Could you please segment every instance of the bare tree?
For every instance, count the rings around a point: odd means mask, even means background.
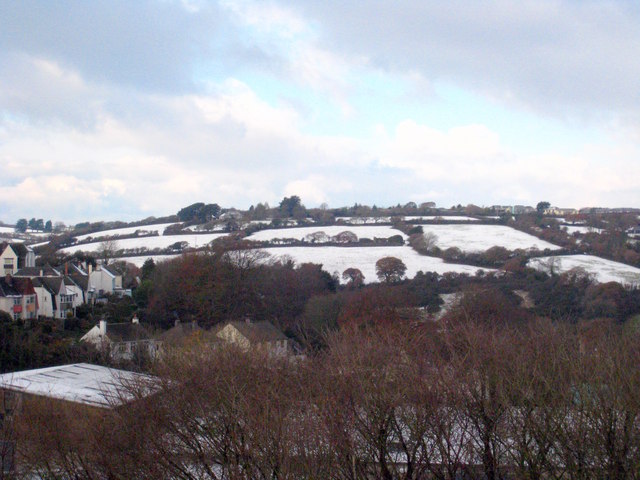
[[[110,263],[120,248],[117,241],[113,239],[109,239],[111,240],[106,240],[100,244],[97,252],[98,256],[103,262],[106,266]]]

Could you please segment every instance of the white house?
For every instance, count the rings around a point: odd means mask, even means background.
[[[82,290],[68,277],[59,276],[61,277],[37,277],[32,279],[38,300],[39,314],[41,316],[53,318],[66,318],[68,312],[75,316],[75,308],[82,303]]]
[[[103,296],[109,294],[114,294],[122,290],[122,276],[116,273],[104,265],[100,265],[95,270],[89,271],[89,291],[93,290],[99,296]]]
[[[18,256],[11,246],[7,244],[0,255],[0,265],[2,268],[2,275],[13,275],[18,269]]]
[[[142,352],[146,354],[151,358],[155,358],[158,352],[162,342],[154,339],[149,330],[139,323],[137,316],[134,316],[131,322],[119,323],[107,323],[106,320],[100,320],[98,324],[88,331],[80,340],[91,343],[101,350],[109,353],[110,357],[115,360],[132,360],[137,352]]]
[[[35,267],[35,252],[29,247],[19,243],[10,244],[6,243],[2,244],[0,242],[0,266],[3,275],[14,275],[19,269],[27,267]]]
[[[25,320],[37,318],[37,308],[36,293],[32,281],[27,278],[14,278],[9,275],[5,277],[0,278],[0,310],[6,312],[15,320]]]

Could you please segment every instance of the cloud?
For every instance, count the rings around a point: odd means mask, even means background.
[[[334,52],[350,56],[364,56],[370,64],[392,72],[418,71],[426,79],[454,82],[460,86],[513,105],[566,118],[578,115],[599,119],[601,115],[637,114],[640,103],[635,80],[640,76],[640,57],[632,54],[640,43],[640,10],[631,2],[577,2],[570,0],[539,0],[474,2],[458,1],[444,3],[433,0],[414,0],[359,2],[323,1],[297,1],[295,11],[321,26],[323,44]]]
[[[636,160],[640,155],[640,147],[630,142],[613,147],[605,144],[586,145],[571,153],[566,154],[554,153],[534,154],[512,151],[502,144],[498,134],[482,125],[459,126],[443,131],[408,119],[399,123],[392,136],[378,128],[377,135],[383,138],[379,164],[403,171],[409,182],[404,191],[415,192],[413,199],[421,197],[415,194],[421,190],[431,192],[429,196],[448,204],[470,202],[482,205],[523,203],[533,204],[540,198],[547,198],[555,204],[578,207],[592,205],[628,206],[637,204],[638,199],[635,193],[640,187],[640,167]]]
[[[72,221],[103,218],[137,219],[143,216],[169,214],[196,200],[243,208],[263,200],[275,205],[285,195],[298,194],[309,207],[326,201],[333,206],[361,203],[385,205],[401,202],[435,200],[441,203],[535,203],[542,198],[563,205],[634,205],[638,204],[640,143],[637,88],[640,60],[631,54],[639,42],[639,10],[622,2],[512,1],[497,0],[486,3],[417,1],[381,2],[279,2],[182,0],[94,3],[71,1],[58,6],[36,0],[3,4],[0,27],[0,219],[7,221],[33,216]],[[520,111],[529,111],[527,125],[544,124],[543,132],[558,124],[574,133],[587,122],[597,134],[560,146],[541,138],[535,148],[518,148],[510,129],[471,107],[463,120],[435,105],[440,85]],[[546,123],[550,114],[570,121]]]

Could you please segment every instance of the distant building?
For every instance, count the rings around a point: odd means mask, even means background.
[[[99,297],[109,294],[123,294],[122,280],[122,276],[105,265],[100,265],[94,270],[89,270],[89,290],[94,292]]]
[[[35,253],[31,248],[20,243],[0,243],[0,267],[3,275],[14,275],[19,269],[27,267],[35,267]]]
[[[95,326],[80,339],[84,341],[91,343],[101,350],[108,353],[113,360],[132,360],[137,352],[146,354],[151,358],[155,358],[161,345],[161,341],[155,339],[152,334],[146,327],[139,323],[137,316],[134,316],[131,322],[117,323],[109,323],[105,320],[100,320],[98,325]]]
[[[512,214],[517,215],[531,213],[535,212],[536,210],[534,207],[530,206],[518,205],[514,205],[512,208]]]
[[[135,384],[144,382],[149,383],[153,381],[153,377],[137,373],[84,363],[80,363],[9,373],[0,375],[0,393],[6,396],[13,396],[13,402],[0,402],[0,406],[10,404],[13,411],[18,405],[20,396],[27,395],[39,396],[102,408],[113,408],[133,399],[131,395],[127,395],[127,389]]]
[[[39,316],[62,319],[68,316],[75,316],[75,308],[82,303],[82,290],[68,277],[58,276],[60,277],[37,277],[32,279],[38,299],[39,312]]]
[[[23,409],[25,400],[30,397],[48,398],[53,402],[63,402],[73,407],[79,407],[77,418],[83,418],[87,413],[86,408],[102,411],[123,406],[141,395],[148,395],[157,390],[157,379],[152,376],[85,363],[79,363],[4,374],[0,375],[0,432],[12,432],[11,426],[18,413]],[[10,435],[3,435],[0,442],[0,478],[12,478],[20,467],[14,464],[19,460],[15,457],[15,438]],[[56,411],[61,405],[53,403],[49,408],[51,415],[55,415]],[[35,435],[42,434],[36,430]]]
[[[0,311],[6,312],[15,320],[25,320],[37,318],[38,310],[36,293],[32,281],[27,278],[16,278],[9,275],[0,279]]]
[[[553,206],[548,208],[544,211],[545,216],[546,215],[554,216],[558,216],[571,215],[577,214],[580,212],[576,209],[572,208],[561,208]]]
[[[220,327],[216,334],[218,338],[229,343],[237,345],[244,350],[261,350],[277,356],[287,356],[290,352],[289,339],[271,323],[267,321],[262,321],[254,322],[248,319],[241,321],[230,321]]]

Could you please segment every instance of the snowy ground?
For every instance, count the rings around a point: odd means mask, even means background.
[[[552,263],[555,271],[561,273],[576,267],[584,268],[588,272],[594,275],[595,280],[602,283],[614,281],[626,285],[631,285],[640,286],[640,269],[624,264],[589,255],[569,255],[565,256],[544,257],[532,259],[527,264],[534,268],[548,272]]]
[[[600,233],[604,230],[598,228],[585,226],[563,226],[559,227],[562,229],[566,229],[568,234],[572,234],[576,232],[583,234],[590,233]]]
[[[269,229],[256,232],[248,237],[247,240],[262,241],[270,241],[277,238],[292,238],[298,240],[304,239],[307,235],[318,232],[323,232],[331,237],[345,231],[349,231],[357,235],[358,239],[365,238],[373,239],[374,237],[381,238],[388,238],[395,235],[401,235],[404,239],[406,236],[400,231],[388,226],[353,226],[335,225],[333,226],[302,227],[283,229]]]
[[[339,247],[328,246],[324,247],[295,247],[269,248],[263,249],[274,257],[289,256],[299,264],[304,263],[310,263],[323,264],[322,268],[332,274],[337,272],[342,282],[342,272],[348,268],[359,268],[365,276],[365,283],[378,282],[375,270],[375,264],[380,258],[391,256],[401,259],[407,267],[406,277],[413,278],[418,271],[443,273],[448,272],[466,273],[473,276],[480,268],[474,266],[444,263],[441,259],[420,255],[408,246],[392,247]],[[491,269],[482,269],[489,272]]]
[[[173,254],[169,255],[148,255],[129,257],[125,257],[114,259],[120,261],[125,261],[133,264],[138,267],[142,267],[144,263],[147,259],[152,259],[157,265],[159,262],[168,261],[181,255],[179,254]]]
[[[484,251],[494,246],[500,246],[511,250],[536,248],[542,250],[546,248],[554,250],[561,248],[548,242],[541,240],[536,237],[506,226],[496,225],[422,225],[424,233],[434,233],[437,237],[437,246],[442,249],[446,249],[450,247],[456,247],[466,252]]]
[[[157,248],[165,248],[177,242],[188,242],[190,247],[201,247],[213,240],[227,235],[224,233],[212,233],[210,234],[184,235],[158,236],[146,237],[115,240],[117,250],[122,249],[132,249],[145,247],[150,250]],[[101,247],[103,242],[96,242],[73,246],[62,249],[63,252],[71,254],[77,251],[93,252],[98,251]]]
[[[0,226],[0,233],[14,233],[15,231],[14,227],[4,226]]]
[[[160,235],[162,235],[165,228],[176,223],[164,223],[162,224],[148,225],[106,230],[87,234],[76,237],[78,241],[82,241],[90,237],[93,239],[98,239],[102,237],[113,236],[117,235],[121,236],[134,234],[136,231],[152,233],[156,232]]]
[[[459,221],[472,222],[479,221],[479,219],[471,217],[465,216],[405,216],[404,220],[408,222],[417,221],[432,221],[436,220],[441,221]]]
[[[323,265],[323,269],[332,274],[336,271],[342,282],[342,272],[348,268],[359,268],[365,276],[365,283],[370,283],[378,281],[375,271],[375,264],[380,258],[391,256],[401,259],[407,267],[406,277],[413,278],[418,271],[444,273],[449,272],[466,273],[473,276],[479,269],[475,266],[444,263],[440,258],[421,256],[408,246],[392,247],[341,247],[325,246],[323,247],[293,247],[267,248],[262,250],[272,255],[268,259],[273,260],[285,256],[291,257],[297,264],[306,263],[314,263]],[[156,263],[172,259],[179,255],[151,255],[147,256],[126,257],[118,259],[129,262],[141,267],[148,258],[152,258]],[[492,269],[481,269],[488,272]]]
[[[386,216],[384,217],[336,217],[334,221],[341,221],[348,224],[359,225],[369,224],[384,223],[391,223],[391,217]]]
[[[391,217],[387,216],[377,217],[336,217],[335,221],[341,221],[348,224],[358,225],[382,223],[390,223],[394,218],[401,219],[408,222],[423,221],[431,221],[435,220],[442,221],[479,221],[478,219],[466,216],[447,216],[423,215],[421,216],[405,216]]]

